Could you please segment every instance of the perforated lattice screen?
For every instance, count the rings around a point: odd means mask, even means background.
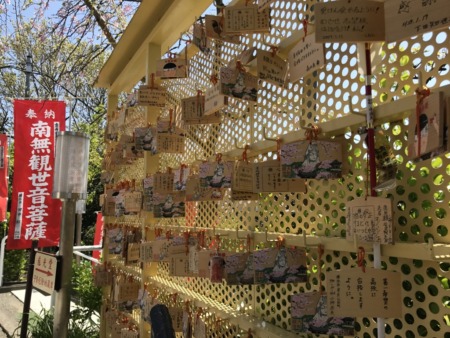
[[[182,155],[161,155],[159,169],[176,168],[182,163],[194,166],[204,159],[264,140],[264,129],[268,137],[274,138],[299,129],[300,120],[306,124],[320,124],[351,114],[351,110],[365,111],[365,79],[358,72],[357,45],[348,43],[325,44],[326,66],[294,83],[287,83],[284,89],[261,80],[256,104],[232,99],[222,113],[222,123],[217,126],[185,126],[187,133],[186,153]],[[219,228],[264,231],[295,234],[308,234],[327,237],[345,238],[345,210],[347,201],[366,194],[367,184],[367,154],[363,136],[349,131],[342,137],[345,141],[344,157],[347,161],[348,171],[340,180],[307,180],[307,193],[263,194],[257,202],[234,202],[227,196],[222,202],[197,202],[195,224],[198,228]],[[435,243],[450,244],[448,213],[450,202],[450,153],[441,154],[435,158],[416,163],[409,161],[406,152],[408,118],[396,121],[391,121],[378,127],[391,146],[398,164],[395,187],[379,193],[392,199],[394,207],[395,242],[425,243],[432,239]],[[236,311],[250,314],[287,330],[290,326],[290,296],[294,293],[317,290],[326,285],[326,272],[357,265],[356,253],[326,250],[320,262],[316,248],[308,248],[309,283],[303,284],[279,284],[255,286],[228,286],[224,284],[212,284],[207,279],[170,277],[166,265],[162,264],[158,267],[157,279],[162,283],[194,292]],[[391,44],[373,44],[372,51],[376,54],[372,79],[374,105],[387,105],[391,102],[412,95],[419,84],[419,78],[434,92],[450,84],[449,59],[450,32],[448,28]],[[449,262],[391,257],[382,257],[382,269],[402,272],[403,317],[386,319],[386,335],[392,337],[450,337],[450,319]],[[189,79],[164,81],[163,85],[170,92],[170,105],[179,105],[182,98],[196,95],[198,89],[205,90],[210,84],[210,77],[245,49],[253,47],[268,50],[302,28],[303,18],[314,24],[314,4],[318,1],[305,0],[301,1],[276,1],[271,6],[271,33],[247,35],[241,38],[241,45],[213,42],[212,53],[206,56],[200,52],[190,58]],[[145,177],[144,162],[140,160],[116,170],[116,180]],[[358,337],[376,337],[377,326],[375,318],[357,318],[356,331]],[[213,337],[235,337],[240,329],[223,320],[222,328],[214,331]],[[144,124],[144,108],[133,108],[135,126]],[[243,242],[225,238],[222,244],[232,250],[242,249]],[[273,152],[253,157],[251,161],[261,161],[277,157]],[[141,217],[138,222],[153,227],[156,223]],[[164,220],[155,225],[161,227],[174,225],[173,221]],[[366,258],[368,266],[373,265],[371,254]],[[120,129],[123,134],[131,130],[127,126]],[[128,220],[110,220],[121,225]],[[176,224],[185,225],[184,218]]]

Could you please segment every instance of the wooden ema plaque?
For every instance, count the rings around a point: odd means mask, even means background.
[[[390,198],[374,197],[369,196],[365,198],[360,198],[347,202],[347,217],[346,222],[347,226],[346,235],[347,240],[353,240],[355,236],[358,241],[367,243],[374,242],[384,244],[393,243],[393,217],[392,202]]]
[[[381,41],[385,41],[384,14],[384,10],[383,3],[379,1],[359,0],[343,0],[331,2],[315,4],[316,30],[315,32],[316,42],[354,42]]]
[[[446,0],[387,0],[384,4],[385,9],[386,27],[386,41],[391,42],[398,41],[412,36],[419,35],[435,30],[450,26],[450,1]]]
[[[397,272],[369,268],[364,272],[359,268],[327,272],[327,294],[328,316],[334,316],[347,317],[345,316],[392,318],[400,318],[402,314],[401,274]]]
[[[289,63],[290,81],[292,83],[297,81],[306,75],[319,68],[325,64],[325,60],[324,47],[322,43],[316,43],[313,34],[307,35],[304,40],[300,40],[289,53],[288,59]]]
[[[266,8],[260,12],[258,10],[258,5],[236,5],[225,7],[224,12],[224,34],[242,34],[255,32],[270,33],[270,9]]]
[[[138,92],[138,104],[142,106],[148,106],[153,107],[164,108],[166,103],[166,91],[163,89],[153,88],[149,86],[140,86]]]

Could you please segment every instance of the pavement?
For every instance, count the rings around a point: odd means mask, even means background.
[[[5,338],[20,337],[20,323],[22,318],[23,308],[23,303],[25,296],[25,288],[7,291],[6,292],[0,288],[0,338]],[[48,309],[51,307],[51,296],[46,295],[33,288],[31,299],[30,308],[34,313],[39,314],[43,308]]]
[[[25,297],[25,284],[11,288],[5,287],[0,287],[0,338],[15,338],[20,337],[21,328],[20,328],[23,311],[23,304]],[[41,314],[43,309],[48,310],[52,307],[52,296],[43,293],[38,290],[33,288],[32,291],[30,306],[30,318],[33,312],[38,315]],[[70,304],[70,312],[78,306],[72,302]],[[99,316],[93,315],[92,320],[99,320]]]

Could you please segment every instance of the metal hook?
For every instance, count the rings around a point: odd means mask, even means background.
[[[245,146],[243,147],[238,146],[237,139],[238,138],[234,138],[234,145],[236,149],[245,150]]]
[[[320,129],[319,127],[315,125],[311,126],[307,126],[302,123],[302,120],[300,120],[299,123],[299,128],[306,131],[319,133]]]
[[[277,238],[275,239],[268,239],[268,230],[266,227],[265,232],[265,242],[268,243],[279,243],[283,242],[284,244],[285,240],[282,236],[277,236]]]
[[[196,157],[195,158],[194,162],[200,162],[201,163],[207,161],[206,159],[200,159]]]
[[[214,226],[212,227],[213,233],[213,237],[215,238],[216,236],[221,237],[227,237],[230,235],[227,233],[216,234],[216,227]]]
[[[366,113],[364,112],[357,111],[353,109],[352,100],[351,102],[350,96],[349,94],[349,101],[348,99],[350,112],[352,114],[363,116],[366,116]]]
[[[266,127],[264,127],[263,130],[263,136],[265,140],[269,141],[278,142],[278,139],[276,138],[271,138],[267,137],[266,131]]]
[[[428,237],[427,246],[430,253],[430,255],[433,260],[437,258],[436,257],[434,251],[434,242],[433,238],[430,237],[429,239]]]
[[[237,225],[236,230],[236,239],[239,240],[245,240],[247,239],[247,235],[249,235],[248,233],[245,237],[243,237],[239,236],[239,228]],[[251,238],[252,237],[253,237],[252,233],[250,233]]]

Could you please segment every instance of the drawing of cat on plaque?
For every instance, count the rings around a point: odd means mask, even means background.
[[[157,218],[166,218],[185,217],[185,193],[181,191],[175,191],[171,193],[153,193],[154,217]]]
[[[143,186],[143,209],[144,211],[153,212],[153,176],[149,176],[145,178],[144,178],[142,182]]]
[[[331,179],[341,177],[342,171],[342,148],[340,143],[331,141],[313,141],[305,140],[282,145],[281,150],[281,155],[282,175],[286,178],[299,178],[322,179]]]
[[[243,70],[233,67],[222,67],[220,70],[220,82],[221,94],[244,100],[252,101],[256,102],[257,98],[258,86],[258,78],[255,76]]]
[[[139,127],[141,128],[136,128],[134,132],[136,149],[139,150],[149,151],[153,155],[157,153],[157,131],[156,127]]]
[[[306,254],[304,249],[297,247],[283,247],[279,248],[270,248],[259,250],[253,252],[253,266],[255,274],[255,284],[288,283],[307,282]]]
[[[203,187],[218,188],[231,188],[232,177],[234,165],[234,163],[230,161],[224,162],[220,161],[218,162],[205,162],[200,165],[199,170],[200,185]]]

